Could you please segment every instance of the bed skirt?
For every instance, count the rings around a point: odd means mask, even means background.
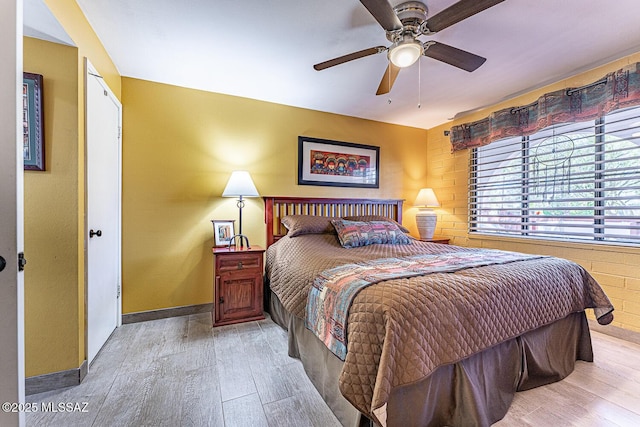
[[[503,418],[511,405],[515,392],[562,380],[573,371],[576,360],[593,361],[591,339],[585,313],[580,312],[497,345],[454,364],[439,367],[428,377],[415,383],[394,388],[387,404],[387,414],[388,426],[488,426]],[[305,328],[303,320],[297,318],[286,311],[275,294],[271,293],[269,300],[269,308],[272,320],[288,331],[288,346],[289,356],[300,359],[308,376],[322,397],[342,424],[347,427],[369,426],[369,420],[349,403],[339,391],[338,382],[343,362],[326,348],[324,344],[311,332]]]

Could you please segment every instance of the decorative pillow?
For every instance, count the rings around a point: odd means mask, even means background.
[[[335,234],[336,230],[330,221],[340,219],[335,217],[310,216],[306,215],[287,215],[281,219],[282,224],[287,228],[289,237],[293,237],[306,234]]]
[[[380,215],[362,215],[360,216],[346,216],[342,218],[350,221],[385,221],[390,222],[394,224],[403,232],[408,234],[411,232],[401,224],[391,218]]]
[[[340,242],[343,247],[348,248],[363,246],[374,244],[410,244],[411,240],[398,226],[388,221],[360,221],[338,220],[331,221],[337,232]]]

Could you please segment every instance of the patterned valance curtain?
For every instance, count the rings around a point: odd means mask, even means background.
[[[565,89],[545,94],[529,105],[504,109],[493,113],[488,117],[478,121],[455,126],[451,129],[450,138],[453,152],[464,149],[482,146],[503,138],[529,135],[554,124],[591,120],[615,110],[640,105],[640,63],[636,63],[608,74],[601,79],[581,87]]]

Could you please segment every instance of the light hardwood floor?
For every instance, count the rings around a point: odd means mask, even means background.
[[[27,413],[27,426],[171,426],[252,426],[339,426],[338,422],[308,380],[299,361],[288,357],[286,350],[287,334],[269,319],[212,329],[208,313],[124,325],[118,328],[93,363],[84,382],[78,386],[26,397],[27,401],[38,404],[78,403],[87,402],[86,412]],[[596,361],[592,363],[578,362],[575,371],[564,381],[517,394],[509,413],[495,426],[640,426],[640,345],[592,332]]]

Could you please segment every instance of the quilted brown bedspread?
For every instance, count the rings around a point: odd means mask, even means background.
[[[403,279],[390,280],[367,287],[356,296],[349,313],[347,330],[348,350],[340,380],[340,389],[345,398],[365,414],[373,415],[382,425],[386,425],[386,403],[393,388],[412,383],[427,376],[439,366],[456,362],[497,344],[587,308],[592,308],[601,324],[611,323],[613,307],[597,282],[579,265],[564,259],[546,257],[540,259],[474,268],[451,273],[440,273]],[[286,309],[299,318],[303,318],[308,294],[314,278],[322,271],[335,266],[369,259],[425,253],[440,253],[475,249],[415,241],[410,245],[376,245],[346,249],[340,246],[335,235],[323,234],[283,238],[267,250],[266,270],[271,289],[279,298]]]

